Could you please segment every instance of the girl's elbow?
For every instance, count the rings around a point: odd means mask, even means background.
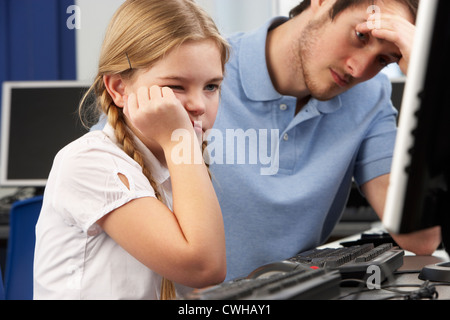
[[[198,276],[199,284],[198,288],[203,287],[214,285],[221,283],[225,280],[227,270],[226,269],[226,262],[219,259],[219,261],[212,261],[206,264],[198,270],[197,274]]]
[[[203,261],[199,260],[193,265],[191,276],[189,277],[190,281],[190,286],[196,288],[202,288],[222,283],[225,280],[227,271],[226,266],[226,262],[224,258],[218,258],[216,259],[202,259]]]
[[[204,288],[205,284],[207,286],[214,285],[222,283],[225,279],[226,275],[226,267],[224,266],[220,266],[222,267],[212,268],[211,269],[206,271],[203,277],[205,283],[202,285]]]

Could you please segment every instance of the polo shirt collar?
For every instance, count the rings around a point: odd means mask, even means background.
[[[336,111],[342,107],[342,101],[340,95],[339,95],[327,101],[319,101],[316,99],[311,99],[310,101],[315,104],[316,107],[319,112],[323,114],[332,113]]]
[[[242,86],[248,98],[255,101],[267,101],[279,99],[282,97],[275,89],[271,80],[267,66],[266,55],[266,42],[269,29],[275,24],[280,24],[288,20],[286,17],[279,17],[270,20],[260,28],[252,32],[247,33],[242,40],[239,55],[240,75],[242,83]]]

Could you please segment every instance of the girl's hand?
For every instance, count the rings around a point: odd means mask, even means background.
[[[170,88],[166,87],[152,86],[149,90],[146,86],[138,89],[137,94],[131,93],[125,101],[124,108],[124,113],[133,127],[140,131],[145,138],[154,140],[163,146],[171,141],[172,134],[175,130],[183,128],[189,130],[193,130],[188,113]]]
[[[369,16],[367,23],[363,23],[357,26],[357,31],[363,33],[371,33],[374,37],[394,43],[398,48],[402,56],[398,63],[401,70],[406,76],[413,45],[415,32],[415,26],[407,20],[401,16],[387,13],[375,14]]]

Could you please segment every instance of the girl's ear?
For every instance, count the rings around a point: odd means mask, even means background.
[[[120,75],[106,75],[102,77],[106,88],[112,99],[117,107],[124,107],[125,84],[125,83]]]

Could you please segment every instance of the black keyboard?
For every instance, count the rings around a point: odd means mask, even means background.
[[[301,253],[287,260],[301,265],[339,271],[341,275],[342,279],[354,279],[365,280],[372,274],[368,271],[371,266],[379,267],[381,281],[392,275],[397,269],[403,265],[403,261],[404,251],[395,246],[391,243],[387,243],[376,246],[371,243],[351,246],[347,247],[316,249]]]
[[[14,194],[6,196],[0,199],[0,225],[9,225],[10,221],[10,211],[12,206],[15,202],[27,199],[37,195],[37,190],[34,188],[23,187],[25,188],[19,188]]]
[[[328,271],[324,269],[314,269],[287,262],[280,262],[259,268],[267,271],[254,278],[250,277],[229,281],[216,286],[194,291],[183,298],[187,300],[249,300],[253,299],[264,300],[292,300],[290,299],[307,300],[331,299],[339,297],[340,292],[340,285],[341,278],[338,271]]]
[[[393,274],[403,263],[404,251],[390,243],[385,243],[378,246],[371,243],[366,244],[334,248],[318,248],[301,253],[291,258],[262,266],[256,269],[246,277],[226,282],[206,289],[196,290],[183,298],[189,300],[237,300],[256,299],[285,300],[290,299],[309,300],[326,300],[338,298],[340,293],[340,288],[343,284],[342,280],[348,279],[367,280],[370,275],[369,268],[374,266],[379,267],[379,274],[381,283]]]
[[[0,202],[0,225],[9,225],[10,217],[10,206],[2,205]]]

